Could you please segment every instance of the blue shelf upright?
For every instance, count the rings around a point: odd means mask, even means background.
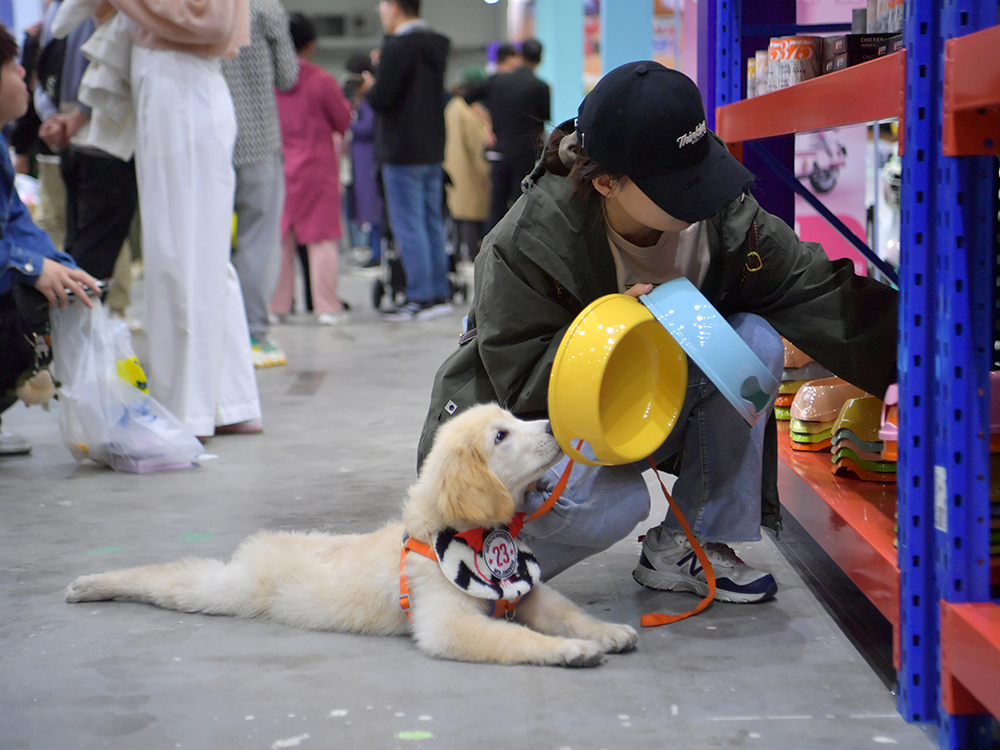
[[[898,366],[900,395],[899,460],[897,471],[898,563],[900,571],[900,667],[898,673],[898,709],[909,722],[936,722],[939,625],[936,609],[939,598],[935,566],[934,495],[940,473],[936,474],[935,394],[939,373],[935,373],[937,332],[935,176],[941,157],[934,144],[940,141],[940,127],[932,105],[939,96],[940,43],[937,32],[937,10],[933,0],[919,0],[905,3],[904,40],[906,47],[906,79],[902,142],[902,160],[900,236],[901,250]]]
[[[943,156],[937,145],[933,146],[937,167],[932,193],[936,210],[935,254],[938,264],[936,281],[937,343],[936,367],[939,390],[935,412],[937,427],[934,472],[938,478],[934,499],[934,519],[937,578],[940,599],[951,603],[990,602],[989,500],[990,378],[992,355],[993,233],[991,156]],[[938,132],[943,127],[944,41],[997,24],[997,4],[991,0],[951,0],[941,3],[922,1],[938,14],[935,79],[934,116]],[[944,748],[990,748],[989,717],[981,715],[954,716],[939,708],[940,745]],[[939,602],[929,602],[939,619]]]

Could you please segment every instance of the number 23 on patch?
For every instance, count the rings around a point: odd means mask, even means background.
[[[517,548],[511,535],[505,530],[499,529],[490,533],[484,541],[483,556],[490,573],[502,580],[509,578],[516,572],[518,555]]]

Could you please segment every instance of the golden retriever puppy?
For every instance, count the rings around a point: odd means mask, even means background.
[[[191,559],[79,577],[67,588],[66,601],[131,600],[187,612],[266,618],[301,628],[386,635],[412,634],[419,648],[435,657],[473,662],[597,666],[605,653],[631,650],[638,639],[635,630],[627,625],[607,623],[592,617],[540,581],[517,602],[513,620],[493,618],[494,600],[480,597],[492,587],[503,595],[496,578],[469,579],[486,561],[464,542],[465,536],[489,540],[498,528],[502,537],[525,493],[562,454],[546,421],[522,421],[495,405],[480,405],[443,424],[416,483],[409,490],[401,521],[365,535],[332,535],[320,533],[259,533],[245,540],[230,560]],[[431,557],[408,551],[403,565],[410,590],[410,624],[400,606],[401,551],[405,532],[411,539],[430,544]],[[538,564],[517,539],[516,574],[504,582],[538,578]],[[508,548],[484,546],[505,556],[488,564],[507,563]]]

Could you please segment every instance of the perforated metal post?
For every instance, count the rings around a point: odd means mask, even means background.
[[[932,0],[907,0],[905,7],[906,76],[901,191],[901,252],[898,363],[900,396],[899,459],[897,470],[901,664],[898,676],[898,709],[909,722],[934,722],[937,717],[937,647],[939,634],[934,556],[933,502],[935,482],[934,461],[935,346],[936,340],[934,175],[938,159],[939,128],[930,105],[936,98],[939,59],[936,2]]]
[[[715,98],[714,106],[718,107],[741,100],[741,32],[742,0],[717,0],[716,23],[716,40],[718,55],[716,67]]]
[[[972,156],[938,157],[935,192],[938,215],[936,246],[939,263],[937,282],[940,316],[937,328],[940,365],[940,395],[936,411],[941,437],[934,471],[947,474],[944,491],[935,494],[935,518],[938,578],[941,598],[952,603],[990,601],[989,536],[989,447],[990,431],[989,374],[991,359],[993,222],[990,169],[993,157]],[[961,36],[997,23],[997,5],[979,0],[948,0],[941,5],[939,30],[941,51],[947,38]],[[989,748],[987,716],[952,716],[941,709],[939,738],[942,748]],[[935,117],[939,126],[943,121],[943,63],[939,67]]]

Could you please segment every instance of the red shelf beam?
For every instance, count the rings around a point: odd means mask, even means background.
[[[942,153],[947,156],[1000,154],[1000,29],[999,25],[946,41],[943,92],[944,116],[942,139]]]
[[[874,60],[831,73],[770,93],[716,108],[716,133],[729,145],[749,140],[899,117],[903,116],[905,77],[905,49]]]
[[[825,451],[816,453],[791,450],[787,422],[778,422],[779,457],[809,488],[796,487],[788,472],[779,472],[779,485],[782,504],[886,618],[893,626],[893,650],[895,664],[899,668],[899,573],[895,543],[896,485],[868,482],[835,475],[831,472],[831,452]]]
[[[1000,605],[988,603],[951,604],[942,600],[941,606],[942,705],[949,714],[956,715],[989,713],[1000,718]]]

